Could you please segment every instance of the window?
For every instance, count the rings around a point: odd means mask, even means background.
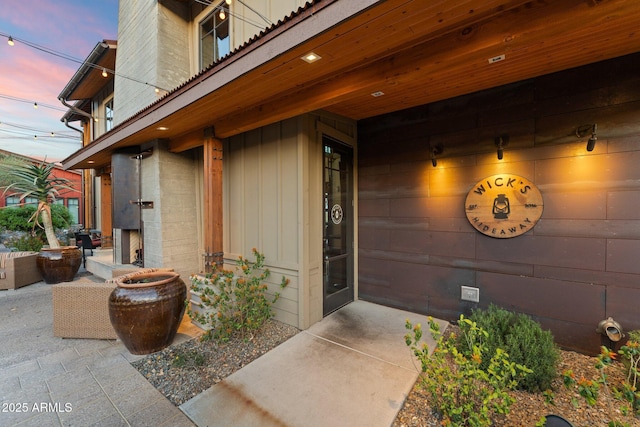
[[[106,132],[110,131],[113,127],[114,104],[113,98],[110,99],[110,100],[105,103],[105,130]]]
[[[77,198],[68,198],[67,201],[67,207],[71,215],[73,224],[77,224],[79,223],[78,218],[79,220],[79,199]]]
[[[37,206],[38,202],[38,199],[33,197],[27,197],[22,201],[21,201],[19,196],[10,196],[6,197],[6,207],[13,206],[30,205]]]
[[[19,205],[20,201],[18,196],[9,196],[7,197],[6,198],[6,205],[7,207],[11,206],[15,206]]]
[[[205,68],[230,52],[229,21],[226,5],[223,1],[210,15],[200,22],[200,70]],[[225,14],[220,13],[224,8]]]

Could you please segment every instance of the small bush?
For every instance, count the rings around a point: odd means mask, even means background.
[[[462,333],[461,340],[457,342],[454,336],[445,339],[440,332],[438,324],[429,318],[430,333],[436,341],[436,347],[430,357],[426,344],[420,342],[422,335],[421,325],[413,325],[407,320],[405,326],[409,331],[405,336],[405,342],[421,363],[422,374],[419,385],[430,395],[429,404],[442,415],[442,425],[463,427],[469,426],[480,427],[492,425],[496,418],[502,417],[509,412],[509,408],[516,401],[507,392],[516,386],[520,378],[530,373],[529,369],[510,360],[508,355],[502,349],[489,350],[486,344],[489,334],[475,323],[461,316],[459,322]],[[488,369],[481,369],[480,365],[485,359],[488,363]],[[457,344],[464,343],[463,349],[458,349]]]
[[[270,275],[270,271],[264,267],[264,255],[253,249],[257,261],[251,262],[243,257],[239,257],[236,272],[220,269],[206,275],[204,279],[200,276],[191,275],[191,290],[199,293],[202,307],[209,310],[209,314],[196,313],[190,309],[188,315],[197,322],[210,328],[203,338],[213,338],[219,341],[226,342],[237,332],[243,339],[247,338],[251,330],[259,329],[265,322],[273,316],[272,306],[279,298],[280,294],[276,293],[270,300],[266,295],[267,285],[265,281]],[[288,285],[288,280],[283,276],[280,286],[281,290]]]
[[[30,234],[28,234],[7,243],[17,251],[29,251],[38,252],[43,248],[44,242],[39,236]]]
[[[9,230],[31,232],[34,228],[34,222],[29,220],[31,219],[36,210],[36,206],[32,205],[26,205],[19,207],[9,207],[0,209],[0,227]],[[68,209],[64,205],[56,204],[51,205],[52,221],[54,229],[61,229],[69,227],[72,221],[72,217]],[[40,230],[36,226],[36,231]]]
[[[487,344],[491,352],[501,347],[508,355],[513,362],[524,365],[534,372],[519,380],[518,388],[532,392],[539,392],[549,389],[557,374],[557,368],[560,354],[550,331],[542,330],[541,325],[525,314],[513,313],[492,305],[486,310],[474,310],[469,319],[477,322],[478,326],[489,333]],[[488,361],[484,361],[481,366],[484,369],[488,369]]]
[[[205,356],[196,350],[193,349],[189,350],[178,350],[176,356],[172,360],[172,366],[176,368],[193,368],[203,366],[206,364],[206,360]]]

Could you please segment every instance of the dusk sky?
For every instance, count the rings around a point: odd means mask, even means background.
[[[63,159],[80,148],[80,134],[66,127],[60,120],[66,110],[57,97],[81,64],[26,45],[19,40],[83,62],[97,43],[105,39],[117,39],[118,0],[4,0],[0,9],[0,149],[30,156],[46,157],[51,161]],[[8,44],[9,35],[16,40],[13,47]],[[71,126],[80,127],[78,121]],[[34,108],[34,103],[38,103],[38,109]]]

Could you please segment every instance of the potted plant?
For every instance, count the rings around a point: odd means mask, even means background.
[[[109,304],[109,314],[111,323],[116,333],[128,350],[133,354],[141,355],[159,351],[171,344],[176,334],[185,311],[186,286],[177,273],[168,271],[156,271],[135,273],[123,276],[116,280],[117,287],[110,293]]]
[[[52,174],[55,165],[44,161],[37,163],[29,163],[21,161],[10,160],[5,158],[0,163],[0,171],[7,183],[4,187],[3,195],[8,193],[18,196],[23,204],[26,198],[35,198],[38,204],[36,209],[29,221],[34,223],[34,228],[38,226],[44,229],[48,245],[39,252],[37,259],[37,267],[46,282],[51,284],[72,280],[79,269],[82,257],[79,249],[75,246],[61,246],[55,234],[51,213],[51,206],[59,195],[60,190],[74,190],[66,178],[56,177]]]

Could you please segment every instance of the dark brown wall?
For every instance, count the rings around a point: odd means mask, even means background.
[[[626,329],[640,329],[640,54],[613,60],[362,121],[359,125],[358,163],[359,233],[359,298],[454,320],[477,305],[460,300],[460,285],[480,287],[480,308],[493,304],[531,315],[552,331],[561,346],[595,354],[604,340],[595,330],[599,321],[611,315]],[[481,179],[499,173],[522,175],[537,184],[545,202],[542,218],[531,232],[511,239],[495,239],[476,232],[465,218],[464,203],[468,191]],[[598,123],[598,141],[594,151],[586,152],[586,139],[575,136],[577,126]],[[502,161],[497,159],[493,137],[506,133],[511,137]],[[431,165],[428,143],[445,146],[436,168]]]

